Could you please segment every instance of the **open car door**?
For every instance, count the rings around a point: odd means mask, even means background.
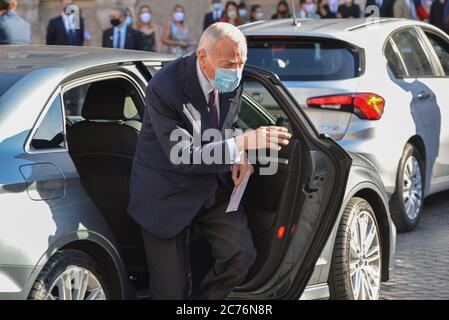
[[[248,215],[249,225],[258,254],[256,262],[250,271],[244,284],[234,291],[230,299],[298,299],[302,294],[314,270],[315,266],[336,222],[343,199],[352,159],[347,153],[331,139],[319,134],[294,99],[274,74],[263,69],[247,66],[244,72],[244,89],[240,119],[242,129],[255,129],[261,126],[280,125],[288,127],[293,136],[289,145],[285,147],[276,155],[269,152],[258,152],[252,160],[255,165],[255,171],[248,184],[243,202]]]

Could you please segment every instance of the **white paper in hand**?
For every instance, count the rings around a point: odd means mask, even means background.
[[[229,213],[237,211],[248,183],[251,173],[249,170],[246,174],[244,179],[240,185],[235,187],[232,193],[230,198],[230,202],[227,208],[226,213]]]

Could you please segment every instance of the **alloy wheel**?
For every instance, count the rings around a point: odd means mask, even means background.
[[[355,300],[377,300],[379,297],[381,278],[381,256],[380,241],[377,226],[372,215],[369,212],[361,210],[353,220],[350,227],[351,234],[350,245],[350,256],[349,260],[350,278],[353,295]]]
[[[47,300],[106,300],[105,292],[98,278],[90,271],[84,268],[76,266],[70,266],[57,277],[51,285],[47,295]]]
[[[418,160],[414,156],[410,156],[407,161],[404,167],[403,180],[403,198],[405,210],[407,215],[410,220],[415,220],[418,216],[420,212],[423,199],[423,195],[422,176],[420,166]]]

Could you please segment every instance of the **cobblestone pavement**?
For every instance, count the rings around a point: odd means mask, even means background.
[[[381,299],[449,299],[449,192],[444,192],[430,197],[426,200],[423,215],[419,224],[413,232],[404,234],[398,234],[397,242],[396,255],[395,270],[392,277],[389,282],[382,284],[381,295]]]

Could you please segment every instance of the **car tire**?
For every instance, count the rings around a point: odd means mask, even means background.
[[[419,222],[422,212],[424,197],[424,164],[421,156],[417,149],[411,144],[407,144],[404,149],[399,165],[396,184],[396,190],[390,201],[390,210],[392,218],[397,228],[398,232],[410,232],[416,227]]]
[[[38,276],[27,299],[32,300],[106,300],[108,296],[107,289],[103,280],[102,273],[99,269],[94,259],[82,251],[74,250],[65,250],[57,252],[51,257]]]
[[[379,296],[381,281],[382,251],[380,232],[374,211],[368,202],[362,198],[354,197],[349,202],[345,209],[338,229],[333,252],[328,282],[330,293],[330,299],[335,300],[377,300]],[[363,237],[365,241],[356,241],[362,237],[362,229],[372,238],[370,244],[367,236]],[[365,246],[359,246],[358,243],[364,243],[369,245]]]

